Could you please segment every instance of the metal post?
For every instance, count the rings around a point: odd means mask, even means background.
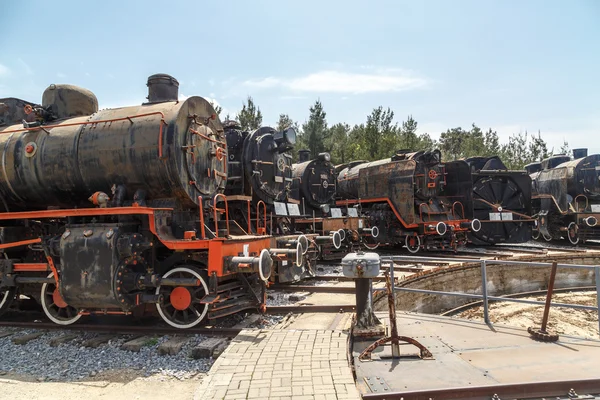
[[[553,261],[551,271],[546,300],[541,329],[540,330],[545,333],[547,332],[547,325],[551,303],[551,300],[553,292],[555,280],[557,269],[557,263]]]
[[[488,301],[487,280],[487,276],[486,261],[481,259],[481,268],[482,288],[483,302],[484,320],[486,324],[490,324],[489,314]]]
[[[388,292],[388,302],[389,314],[391,330],[391,340],[392,358],[399,358],[400,354],[399,341],[397,327],[395,305],[395,295],[394,268],[395,264],[392,259],[389,271],[389,279],[386,279],[386,284]]]
[[[600,267],[596,265],[595,270],[595,278],[597,297],[597,301],[599,325],[599,336],[600,334]]]

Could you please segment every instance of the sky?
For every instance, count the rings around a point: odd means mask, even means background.
[[[302,124],[308,118],[310,106],[320,98],[330,125],[340,122],[362,123],[375,106],[391,107],[399,123],[411,114],[419,124],[419,133],[427,132],[436,139],[445,129],[472,125],[496,130],[504,142],[509,135],[525,131],[540,134],[556,151],[566,139],[571,148],[588,147],[592,153],[600,153],[600,0],[406,1],[304,0],[204,1],[45,1],[5,2],[0,13],[0,97],[16,97],[40,103],[43,90],[51,83],[70,83],[90,89],[97,95],[101,109],[144,103],[148,75],[165,72],[180,80],[180,97],[198,95],[214,101],[233,117],[249,94],[264,114],[263,124],[274,125],[283,112]]]

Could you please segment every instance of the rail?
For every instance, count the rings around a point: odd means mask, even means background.
[[[483,304],[484,319],[485,323],[491,326],[492,324],[489,317],[489,301],[502,301],[538,305],[545,305],[548,307],[561,307],[575,309],[591,310],[599,313],[598,324],[600,335],[600,266],[596,266],[575,264],[565,264],[542,262],[529,262],[502,260],[480,260],[481,276],[481,294],[459,292],[439,291],[403,287],[394,285],[392,290],[425,294],[451,296],[477,299],[482,300]],[[557,268],[584,269],[595,271],[595,285],[597,297],[597,305],[593,306],[565,303],[554,303],[549,300],[553,290],[553,281],[552,277],[547,291],[548,295],[547,301],[541,301],[495,296],[490,296],[488,293],[487,267],[490,265],[500,265],[511,266],[526,265],[532,267],[549,267],[553,269],[551,275],[555,274]],[[380,260],[390,263],[390,269],[393,280],[394,261],[401,261],[410,263],[421,262],[422,257],[406,256],[383,256]],[[445,263],[472,263],[477,262],[472,259],[456,258],[441,258],[431,257],[427,261],[437,261]]]

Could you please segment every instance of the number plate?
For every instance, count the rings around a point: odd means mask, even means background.
[[[502,213],[489,213],[489,217],[490,221],[512,221],[513,219],[513,213],[504,212]]]

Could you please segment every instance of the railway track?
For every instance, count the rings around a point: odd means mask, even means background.
[[[450,316],[455,315],[468,310],[472,308],[482,306],[484,301],[480,300],[478,301],[474,301],[447,311],[439,315],[446,316]],[[533,291],[516,293],[500,296],[498,297],[508,298],[506,299],[515,298],[530,297],[535,296],[546,295],[548,290],[539,290],[537,291]],[[582,291],[595,291],[597,287],[593,286],[584,286],[582,287],[560,288],[553,289],[553,293],[581,292]],[[488,303],[501,302],[501,300],[488,300]]]

